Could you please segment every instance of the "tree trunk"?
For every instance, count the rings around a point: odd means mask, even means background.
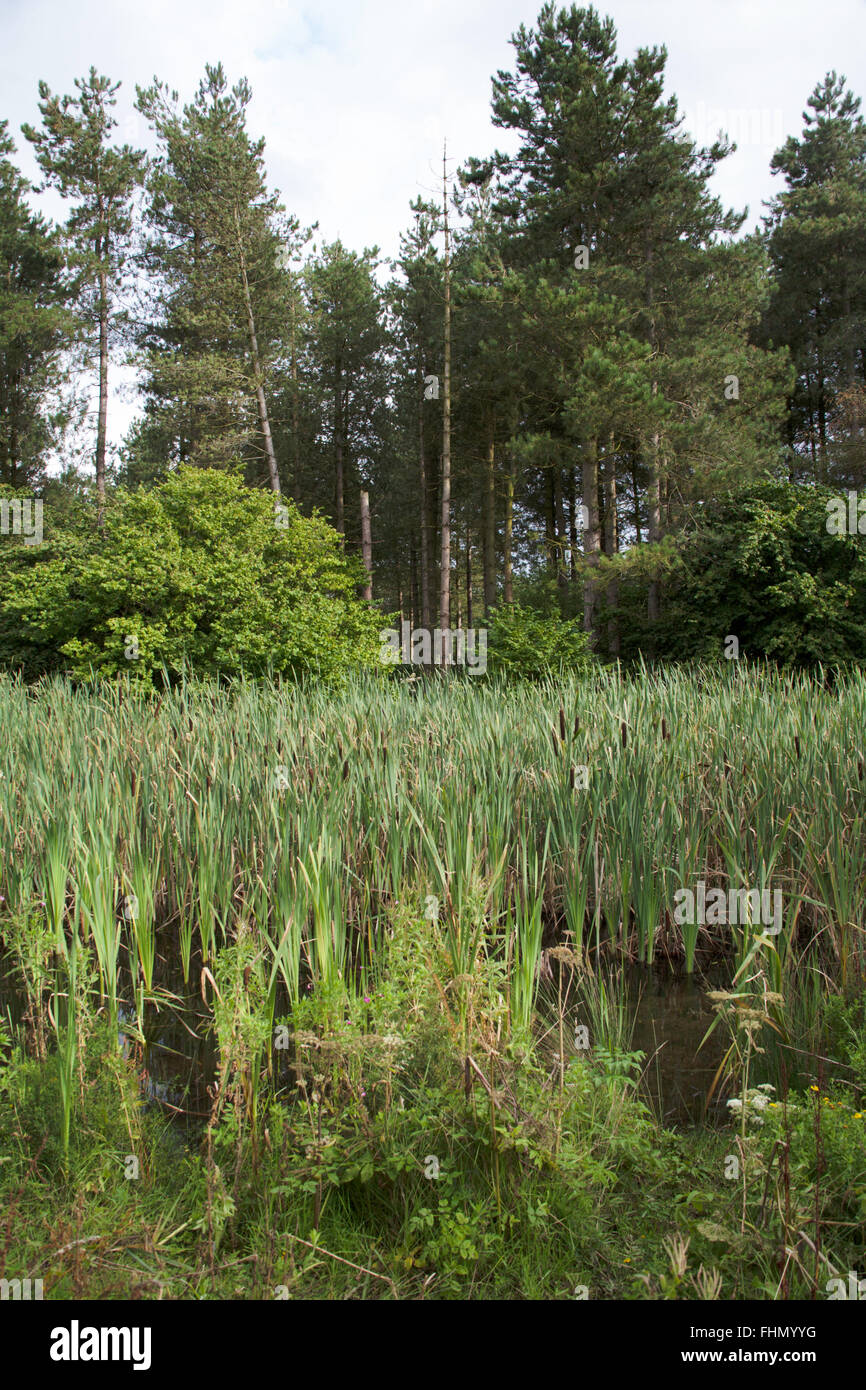
[[[423,619],[419,619],[419,595],[418,572],[418,560],[414,537],[410,544],[410,593],[411,597],[410,610],[410,621],[413,628],[418,625],[423,625]]]
[[[298,396],[297,341],[297,327],[296,322],[297,310],[294,281],[293,279],[291,297],[291,379],[292,383],[291,398],[292,454],[292,477],[290,481],[290,494],[297,491],[299,483],[299,419]]]
[[[600,520],[599,516],[597,440],[586,442],[583,452],[582,475],[582,492],[588,515],[584,538],[584,554],[591,567],[597,566],[601,545]],[[591,571],[586,578],[584,588],[584,629],[592,634],[594,627],[596,603],[595,581]]]
[[[818,480],[820,484],[824,484],[827,476],[827,438],[826,415],[826,385],[823,356],[823,352],[819,348],[818,355],[818,415],[819,437],[819,471]]]
[[[648,542],[652,544],[659,541],[661,534],[661,501],[659,467],[660,434],[656,431],[652,435],[647,505],[648,513]],[[654,357],[658,349],[654,311],[653,248],[649,228],[646,235],[646,295],[650,324],[650,343]],[[651,579],[648,591],[648,620],[654,624],[659,618],[659,582]],[[658,383],[654,371],[652,385],[653,398],[658,395]]]
[[[334,390],[334,433],[335,455],[335,521],[336,529],[341,535],[345,535],[344,514],[344,472],[342,408],[343,402],[342,379],[342,365],[341,360],[338,356],[335,366],[336,380]]]
[[[360,512],[361,524],[362,558],[367,577],[367,581],[362,592],[362,596],[367,602],[372,602],[372,548],[369,499],[368,491],[362,489],[360,493]]]
[[[514,480],[513,459],[509,453],[509,463],[506,481],[506,499],[504,537],[504,602],[509,606],[513,605],[513,583],[512,560]]]
[[[549,575],[554,576],[557,572],[556,549],[556,530],[554,486],[552,472],[549,467],[545,472],[545,491],[546,497],[545,520],[545,537],[546,567]]]
[[[648,492],[648,540],[650,544],[657,543],[661,537],[661,494],[659,464],[659,448],[660,438],[657,431],[652,438]],[[651,623],[657,622],[659,615],[659,582],[654,579],[650,581],[648,592],[648,618]]]
[[[567,536],[562,479],[562,467],[557,463],[553,472],[555,521],[558,545],[556,554],[557,568],[557,580],[560,591],[564,592],[567,588],[567,574],[565,552]]]
[[[471,529],[467,523],[466,534],[466,606],[467,628],[471,629],[473,621],[472,582],[473,578],[472,569],[472,554]]]
[[[281,491],[278,469],[273,444],[268,415],[254,318],[238,211],[235,206],[235,220],[242,280],[255,382],[256,395],[269,475],[270,486],[273,493],[279,497]]]
[[[430,571],[430,542],[429,505],[425,451],[424,412],[424,374],[419,344],[418,364],[419,382],[418,411],[419,437],[419,463],[421,539],[420,569],[421,587],[421,625],[428,630],[432,627]]]
[[[636,460],[633,454],[631,472],[634,522],[635,532],[635,543],[639,546],[642,542],[639,489],[636,472]]]
[[[443,632],[450,628],[450,509],[451,487],[451,316],[450,271],[450,238],[447,198],[446,152],[443,148],[443,203],[445,246],[444,273],[444,350],[443,429],[441,523],[440,625]],[[443,647],[443,664],[448,665],[448,649],[446,643]]]
[[[491,410],[488,419],[488,435],[485,471],[484,506],[484,550],[483,554],[484,576],[484,599],[485,615],[489,616],[495,604],[496,591],[495,522],[495,480],[494,465],[495,453],[494,416]]]
[[[108,350],[108,312],[107,279],[105,272],[100,270],[99,279],[99,400],[95,465],[96,469],[97,503],[97,525],[101,531],[104,524],[104,519],[106,492],[106,469],[109,355]]]
[[[616,462],[611,438],[605,464],[605,551],[608,556],[612,556],[618,552],[619,542],[616,502],[617,495],[616,480]],[[616,659],[620,653],[620,643],[617,613],[619,593],[618,582],[614,579],[609,582],[606,592],[608,606],[611,611],[607,629],[609,655]]]
[[[568,469],[569,487],[569,542],[570,554],[569,571],[571,582],[577,581],[577,556],[578,548],[577,539],[578,535],[577,518],[576,483],[576,471],[572,464]]]

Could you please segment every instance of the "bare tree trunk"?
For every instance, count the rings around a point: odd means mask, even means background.
[[[445,244],[444,275],[444,341],[443,430],[441,523],[440,625],[443,632],[450,628],[450,519],[451,473],[451,338],[450,236],[447,195],[446,151],[443,147],[443,209]],[[443,664],[448,665],[448,646],[443,644]]]
[[[103,528],[106,496],[106,462],[107,440],[108,388],[109,354],[108,349],[108,312],[107,279],[105,272],[100,270],[99,279],[99,400],[95,464],[96,470],[97,502],[97,524],[100,530]]]
[[[614,452],[614,442],[611,437],[605,463],[605,551],[608,556],[612,556],[618,552],[619,540],[616,501],[617,497],[616,478],[616,462]],[[620,643],[618,621],[616,611],[618,607],[619,593],[618,582],[614,579],[609,582],[606,592],[608,607],[612,610],[607,629],[609,654],[616,659],[620,654]]]
[[[472,581],[473,583],[471,529],[467,522],[466,535],[466,604],[467,628],[472,629],[473,620]]]
[[[562,467],[557,463],[553,473],[555,525],[558,542],[556,558],[557,564],[557,580],[559,589],[562,593],[567,587],[567,574],[565,554],[567,535],[562,479]]]
[[[419,619],[419,594],[418,571],[418,559],[414,538],[410,544],[410,592],[411,596],[410,611],[410,622],[413,628],[417,625],[423,625],[423,619]]]
[[[577,521],[576,478],[575,467],[571,465],[568,471],[569,486],[568,490],[569,508],[569,548],[570,552],[569,571],[571,582],[575,581],[577,577],[577,557],[578,549],[577,538],[578,534]]]
[[[452,527],[452,545],[454,565],[453,572],[453,588],[451,596],[451,611],[456,610],[456,629],[462,629],[462,596],[460,580],[461,564],[459,527]]]
[[[281,492],[278,469],[273,444],[268,415],[250,291],[241,236],[240,221],[237,207],[235,207],[235,220],[242,280],[255,382],[256,395],[271,489],[274,494],[279,496]]]
[[[503,554],[504,568],[504,601],[508,606],[513,605],[513,580],[512,557],[513,527],[514,473],[513,458],[509,452],[509,461],[506,482],[506,499]]]
[[[591,566],[597,565],[601,546],[601,540],[598,495],[598,476],[597,441],[593,439],[584,445],[582,469],[582,492],[588,516],[584,537],[584,555]],[[596,597],[594,577],[591,572],[587,576],[584,587],[584,629],[592,634],[595,620]]]
[[[648,487],[648,540],[650,544],[657,543],[661,537],[661,482],[659,468],[659,453],[660,437],[657,431],[652,437],[649,480]],[[651,623],[659,619],[659,582],[654,579],[649,583],[648,596],[648,617]],[[653,390],[656,390],[656,383],[653,383]]]
[[[818,394],[819,458],[819,484],[825,484],[827,476],[827,440],[825,376],[823,354],[819,346],[817,357],[819,390]]]
[[[557,571],[556,540],[555,493],[552,471],[548,468],[545,474],[546,507],[545,516],[545,533],[546,567],[549,574],[555,575]]]
[[[634,456],[633,457],[631,474],[632,482],[632,488],[636,544],[640,545],[642,542],[639,493]]]
[[[418,361],[419,383],[418,413],[419,427],[419,471],[421,511],[421,543],[420,565],[421,587],[421,625],[428,630],[432,627],[431,616],[430,549],[429,502],[425,453],[423,367],[419,345]]]
[[[22,414],[21,405],[21,386],[22,372],[20,367],[14,374],[13,384],[8,405],[9,428],[6,455],[6,464],[2,481],[13,487],[15,486],[17,472],[20,434],[19,423]],[[0,412],[5,411],[5,403],[0,400]]]
[[[336,529],[342,536],[345,532],[344,513],[344,471],[342,407],[342,375],[341,364],[338,359],[336,370],[337,378],[334,394],[335,477],[335,511]]]
[[[660,436],[656,430],[652,437],[648,490],[648,543],[657,543],[661,537],[661,495],[659,465],[659,454]],[[650,342],[654,357],[658,349],[654,311],[653,250],[650,234],[648,229],[646,241],[647,291],[647,305],[650,318]],[[649,583],[647,612],[650,623],[657,622],[659,615],[659,582],[654,579]],[[654,397],[658,394],[658,383],[653,370],[652,393]]]
[[[485,472],[484,507],[484,551],[483,555],[484,575],[484,600],[485,614],[489,616],[495,604],[496,587],[495,524],[495,481],[494,464],[495,454],[494,415],[491,409],[488,419],[488,439]]]
[[[360,493],[360,506],[362,553],[363,564],[367,575],[367,580],[361,596],[367,601],[372,602],[372,546],[369,501],[368,491],[362,489]]]
[[[293,280],[291,298],[291,379],[292,383],[291,400],[292,444],[292,478],[290,482],[290,491],[297,490],[299,483],[299,419],[298,396],[297,340],[297,308],[295,296],[295,289]]]

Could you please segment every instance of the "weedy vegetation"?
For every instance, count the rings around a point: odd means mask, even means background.
[[[822,1298],[827,1278],[864,1266],[866,1217],[863,1013],[866,789],[860,732],[866,725],[866,676],[794,676],[745,668],[622,674],[614,670],[505,686],[434,677],[415,688],[370,676],[336,690],[315,684],[189,679],[156,694],[128,684],[0,681],[0,924],[6,985],[0,1048],[0,1276],[44,1278],[46,1297],[245,1298]],[[710,996],[724,1050],[700,1126],[666,1129],[642,1084],[651,1059],[633,1048],[623,971],[629,962],[693,973],[712,960],[730,981]],[[710,887],[782,890],[783,928],[774,936],[760,923],[674,922],[674,894],[701,879]]]

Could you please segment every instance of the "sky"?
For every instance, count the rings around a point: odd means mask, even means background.
[[[135,87],[159,78],[190,100],[208,62],[222,61],[231,82],[246,75],[254,91],[247,121],[252,134],[265,136],[268,179],[303,226],[319,223],[318,239],[337,240],[356,250],[378,245],[383,256],[396,256],[412,198],[441,190],[443,140],[447,140],[450,170],[472,155],[513,147],[513,137],[491,125],[491,76],[512,66],[511,34],[522,24],[533,26],[541,0],[157,0],[0,0],[0,119],[8,119],[23,173],[36,181],[38,169],[20,129],[22,121],[38,124],[38,80],[65,94],[92,65],[121,85],[116,110],[120,140],[153,149],[149,129],[134,109]],[[604,0],[595,7],[614,18],[622,57],[643,46],[664,46],[668,53],[666,91],[677,95],[687,128],[703,144],[725,128],[739,148],[715,174],[713,189],[726,205],[750,212],[744,231],[753,228],[779,184],[769,171],[771,155],[790,133],[799,133],[808,95],[832,68],[866,101],[866,0]],[[117,443],[136,409],[130,400],[114,399],[109,434]],[[33,200],[54,217],[63,211],[54,194]]]

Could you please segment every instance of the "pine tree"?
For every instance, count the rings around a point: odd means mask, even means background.
[[[70,293],[59,234],[29,208],[26,199],[30,187],[10,158],[16,150],[5,122],[0,122],[0,481],[13,487],[33,487],[42,477],[46,450],[59,438],[70,411],[61,394],[65,381],[62,352],[73,341],[76,325],[67,304]]]
[[[281,347],[292,284],[280,253],[293,250],[299,239],[298,222],[284,216],[276,194],[268,194],[264,170],[264,141],[250,139],[245,115],[253,94],[245,78],[230,89],[222,65],[208,66],[192,103],[178,110],[178,97],[157,80],[148,90],[138,89],[138,107],[153,124],[161,150],[148,174],[147,239],[142,262],[152,278],[150,319],[139,336],[146,366],[146,423],[136,432],[139,451],[162,449],[167,459],[214,467],[245,463],[252,481],[266,480],[273,493],[281,492],[268,400],[274,359]]]
[[[132,229],[132,199],[142,177],[144,154],[126,145],[118,147],[111,144],[111,132],[117,124],[111,113],[119,86],[91,67],[88,78],[75,80],[78,96],[54,96],[45,82],[39,82],[41,131],[25,124],[22,131],[33,144],[46,184],[74,203],[65,228],[78,274],[78,302],[81,315],[93,325],[98,361],[99,395],[95,457],[99,525],[102,521],[105,503],[110,353],[123,319],[117,307]]]
[[[383,297],[375,279],[379,249],[367,247],[362,254],[348,252],[339,241],[323,247],[304,270],[309,306],[307,343],[313,386],[318,399],[322,429],[327,437],[332,469],[333,489],[330,508],[336,529],[345,536],[347,529],[346,502],[364,482],[369,483],[381,453],[382,417],[387,408],[388,384],[384,353]]]
[[[786,434],[793,477],[810,476],[820,482],[834,478],[855,486],[866,480],[866,446],[862,429],[866,412],[866,124],[859,113],[861,101],[846,89],[844,78],[831,71],[810,95],[801,138],[791,136],[773,158],[771,169],[785,179],[786,189],[773,200],[765,223],[773,277],[773,294],[763,327],[763,339],[790,345],[797,375],[788,410]]]

